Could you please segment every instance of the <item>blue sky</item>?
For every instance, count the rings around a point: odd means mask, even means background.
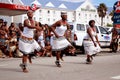
[[[119,0],[88,0],[90,1],[95,5],[99,5],[101,3],[105,3],[107,7],[113,7],[113,4],[117,1]],[[61,0],[64,1],[77,2],[86,1],[84,0]]]
[[[101,3],[105,3],[107,7],[113,7],[114,3],[119,0],[87,0],[89,1],[93,4],[97,6]],[[57,4],[58,2],[56,1],[61,1],[74,2],[82,2],[86,0],[39,0],[37,0],[41,2],[42,1],[42,3],[46,4],[44,3],[47,2],[51,1]],[[35,0],[21,0],[24,2],[27,4],[28,4],[32,1],[33,2]]]

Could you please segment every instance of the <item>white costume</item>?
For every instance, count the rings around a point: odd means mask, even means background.
[[[41,31],[39,36],[38,39],[38,43],[39,41],[41,45],[44,49],[45,45],[44,35],[43,31]]]
[[[34,30],[36,29],[31,29],[27,27],[24,27],[23,34],[21,35],[24,36],[19,39],[19,50],[25,54],[32,54],[30,53],[34,52],[34,50],[40,51],[39,50],[41,49],[38,43],[33,39],[34,34]]]
[[[83,42],[85,53],[91,55],[95,54],[101,51],[101,49],[96,41],[95,35],[96,37],[97,33],[92,30],[92,33],[91,31],[94,41],[96,42],[97,46],[95,47],[93,42],[88,34],[84,37],[84,41]]]
[[[51,46],[52,44],[52,50],[55,51],[59,51],[64,49],[70,45],[71,45],[68,40],[64,37],[65,32],[67,29],[67,27],[63,25],[59,26],[61,27],[56,27],[55,32],[61,37],[57,38],[54,36],[53,37],[52,42]]]

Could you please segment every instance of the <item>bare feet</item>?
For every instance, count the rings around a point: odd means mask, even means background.
[[[58,66],[56,67],[61,67],[61,65],[59,61],[57,61],[54,63]]]
[[[88,59],[86,59],[86,64],[92,64],[92,60]]]
[[[24,73],[28,73],[28,69],[27,71],[26,66],[25,64],[20,64],[20,66]]]
[[[24,73],[28,73],[28,71],[25,67],[23,70]]]

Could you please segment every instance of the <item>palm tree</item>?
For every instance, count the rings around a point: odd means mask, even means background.
[[[111,19],[113,22],[113,18],[114,10],[112,10],[109,15],[112,16]]]
[[[114,10],[112,10],[109,15],[112,16],[113,16]]]
[[[101,26],[103,26],[103,19],[106,15],[107,9],[106,5],[103,3],[101,3],[98,7],[97,9],[99,17],[101,17]]]

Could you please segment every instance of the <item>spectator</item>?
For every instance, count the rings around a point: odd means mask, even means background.
[[[5,57],[6,54],[7,56],[7,52],[8,42],[8,38],[6,30],[4,26],[5,25],[1,25],[0,30],[0,51],[1,49],[3,54],[4,53],[3,55],[2,53],[3,57]]]

